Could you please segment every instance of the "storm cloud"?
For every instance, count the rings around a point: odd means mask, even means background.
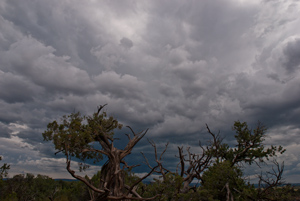
[[[299,182],[299,153],[299,143],[300,89],[300,19],[299,15],[300,5],[299,1],[245,1],[241,0],[211,1],[121,1],[73,1],[55,0],[51,1],[5,0],[0,2],[0,144],[3,161],[11,165],[10,175],[27,172],[50,174],[54,177],[69,177],[64,168],[64,161],[53,154],[55,150],[51,144],[43,142],[41,133],[45,130],[48,123],[74,111],[79,111],[83,114],[90,114],[96,110],[98,105],[108,103],[106,110],[121,122],[138,130],[150,128],[147,136],[161,145],[169,141],[173,143],[176,151],[176,145],[192,146],[196,151],[198,140],[207,142],[206,122],[216,133],[220,130],[226,141],[230,143],[234,135],[231,128],[235,120],[245,121],[253,126],[260,120],[270,129],[266,143],[286,146],[286,180],[290,182]],[[151,148],[145,138],[136,149],[150,152]]]

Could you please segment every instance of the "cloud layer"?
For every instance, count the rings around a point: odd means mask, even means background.
[[[231,127],[235,120],[247,121],[252,126],[259,120],[269,127],[269,137],[266,143],[283,145],[287,148],[286,157],[286,181],[295,182],[299,176],[299,148],[300,84],[300,32],[299,2],[290,0],[282,2],[264,1],[243,1],[239,0],[186,2],[180,1],[123,1],[118,3],[110,1],[73,1],[55,0],[51,1],[5,0],[0,3],[0,143],[4,161],[11,164],[12,174],[30,171],[30,167],[35,167],[31,172],[48,173],[61,178],[65,170],[57,167],[64,163],[53,156],[54,150],[52,146],[42,142],[41,133],[45,130],[47,123],[74,111],[80,111],[84,114],[91,114],[99,104],[108,103],[107,111],[125,124],[137,129],[151,128],[147,136],[162,144],[168,141],[178,145],[196,146],[198,140],[206,140],[205,122],[215,131],[219,130],[229,143],[233,137]],[[151,149],[145,139],[137,149]]]

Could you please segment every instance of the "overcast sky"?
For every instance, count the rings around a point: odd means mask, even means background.
[[[80,0],[0,0],[0,155],[4,156],[0,165],[5,162],[11,165],[10,175],[30,172],[36,174],[45,174],[55,178],[71,178],[65,169],[65,159],[61,156],[54,156],[55,151],[51,144],[43,142],[41,133],[45,130],[48,123],[74,111],[79,111],[83,114],[91,114],[96,110],[98,105],[108,103],[106,111],[127,125],[138,131],[149,127],[147,137],[154,140],[161,147],[168,141],[172,143],[164,160],[174,160],[177,145],[190,146],[197,150],[196,144],[200,140],[206,143],[208,136],[205,127],[206,122],[215,133],[219,131],[229,144],[233,138],[232,126],[235,120],[245,121],[254,126],[258,120],[268,127],[267,144],[282,145],[288,150],[279,160],[285,160],[285,171],[284,176],[288,182],[300,182],[300,176],[300,46],[300,2],[296,0],[250,0],[204,0],[200,1],[162,0],[143,1],[133,0],[116,1]],[[151,147],[145,137],[135,151],[152,152]],[[142,157],[137,153],[134,162],[142,163]],[[97,167],[92,167],[90,173],[96,171]]]

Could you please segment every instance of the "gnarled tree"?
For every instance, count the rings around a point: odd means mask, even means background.
[[[119,149],[114,146],[114,142],[115,138],[113,137],[115,129],[121,129],[122,125],[118,121],[112,117],[107,117],[106,112],[102,112],[105,105],[99,107],[97,111],[91,116],[81,116],[80,113],[74,113],[68,116],[64,116],[60,125],[55,121],[48,124],[47,129],[43,134],[44,140],[53,142],[57,151],[56,154],[61,152],[66,156],[67,170],[73,177],[83,182],[92,190],[99,194],[98,200],[150,200],[154,198],[142,198],[135,190],[135,186],[152,173],[156,167],[155,167],[146,175],[138,180],[130,186],[125,185],[124,178],[124,169],[133,167],[128,166],[124,159],[124,158],[130,154],[134,146],[144,137],[148,130],[136,134],[129,126],[133,136],[127,133],[128,142],[124,149]],[[71,163],[72,157],[78,158],[81,162],[79,170],[83,170],[89,166],[85,162],[92,159],[94,163],[98,162],[103,159],[104,154],[107,158],[106,163],[102,166],[100,178],[99,186],[95,186],[85,177],[79,176],[71,167]]]

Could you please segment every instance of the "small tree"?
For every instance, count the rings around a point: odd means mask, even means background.
[[[233,129],[236,133],[235,138],[237,143],[235,147],[231,147],[227,144],[222,142],[222,140],[219,135],[216,135],[211,132],[208,126],[207,127],[208,131],[213,137],[211,153],[216,160],[220,162],[225,160],[230,162],[231,166],[241,163],[245,163],[250,165],[253,163],[264,162],[265,160],[269,160],[269,158],[276,156],[278,153],[281,154],[285,152],[282,146],[277,147],[272,145],[270,147],[266,148],[264,144],[265,139],[267,130],[265,126],[259,122],[254,130],[249,128],[246,122],[235,121]]]
[[[73,113],[68,116],[63,116],[61,125],[54,121],[48,124],[47,129],[43,134],[44,140],[53,142],[57,151],[56,153],[62,152],[66,156],[67,170],[73,177],[83,182],[92,190],[100,194],[99,195],[98,200],[149,200],[154,198],[142,198],[134,189],[134,187],[153,172],[156,167],[151,170],[148,174],[138,180],[130,186],[125,185],[124,178],[125,177],[124,172],[125,169],[135,167],[133,166],[128,166],[124,159],[124,158],[130,154],[134,146],[144,137],[148,130],[136,134],[129,126],[133,136],[127,133],[128,142],[124,149],[119,149],[114,146],[114,142],[115,138],[113,137],[115,129],[121,129],[122,125],[114,117],[107,117],[106,112],[102,112],[105,105],[99,107],[97,112],[96,112],[91,116],[81,116],[80,113]],[[79,170],[83,170],[87,168],[86,160],[93,160],[94,163],[98,162],[103,159],[103,155],[107,156],[107,160],[101,168],[99,185],[96,186],[86,178],[77,175],[74,170],[71,169],[71,163],[72,157],[78,158],[81,162]],[[96,147],[100,145],[100,149]]]
[[[227,161],[223,161],[225,162],[217,162],[215,163],[204,172],[202,176],[202,189],[207,191],[208,194],[213,195],[213,199],[214,198],[218,200],[231,200],[235,197],[242,196],[242,192],[245,188],[249,188],[243,178],[243,174],[242,170],[238,167],[234,166],[232,167],[230,163]]]
[[[5,162],[0,168],[0,178],[2,181],[3,177],[6,177],[8,173],[9,168],[10,170],[10,165],[7,165]],[[2,160],[2,156],[0,156],[0,162]]]
[[[285,152],[282,146],[275,146],[265,147],[264,143],[266,136],[266,127],[259,122],[254,130],[249,128],[246,122],[235,121],[233,129],[236,133],[235,137],[237,144],[233,147],[231,147],[227,144],[222,142],[222,140],[219,135],[213,134],[207,125],[207,129],[213,138],[211,142],[211,149],[209,149],[207,154],[211,154],[215,160],[212,167],[205,171],[202,178],[202,185],[204,189],[206,189],[214,194],[214,198],[222,200],[232,200],[238,197],[243,197],[249,200],[258,200],[263,197],[266,197],[267,189],[272,189],[282,184],[281,179],[283,168],[283,163],[281,167],[275,160],[277,171],[273,168],[272,175],[276,177],[274,180],[267,182],[261,175],[259,178],[259,182],[265,182],[264,186],[265,190],[261,191],[254,191],[253,186],[244,182],[243,173],[242,169],[243,165],[249,165],[256,164],[258,169],[260,167],[259,163],[263,163],[267,160]]]
[[[6,177],[8,173],[9,168],[10,170],[10,165],[7,165],[5,162],[0,168],[0,199],[3,198],[4,191],[3,186],[4,184],[3,177]],[[0,160],[1,162],[2,158],[0,155]]]

